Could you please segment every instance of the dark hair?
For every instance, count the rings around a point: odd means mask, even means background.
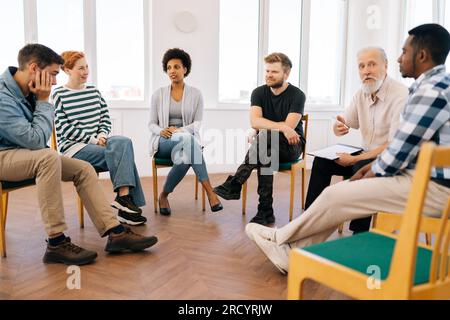
[[[407,33],[413,37],[411,43],[411,44],[415,51],[416,52],[421,49],[425,49],[429,52],[434,63],[438,64],[436,65],[444,64],[450,49],[450,34],[445,28],[438,24],[424,24],[414,28]]]
[[[163,57],[162,64],[164,72],[167,73],[167,64],[170,60],[174,59],[178,59],[182,61],[183,66],[187,69],[185,76],[186,77],[190,74],[192,63],[191,58],[189,54],[183,50],[178,48],[174,48],[166,51]]]
[[[42,69],[52,64],[56,64],[63,65],[64,61],[60,55],[59,55],[51,49],[43,45],[39,44],[28,44],[21,49],[18,54],[18,59],[19,69],[23,70],[28,63],[35,62],[41,70]]]

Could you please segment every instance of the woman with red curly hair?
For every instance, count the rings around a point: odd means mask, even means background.
[[[63,70],[69,77],[68,82],[63,86],[56,88],[52,95],[53,102],[55,106],[55,123],[59,150],[64,156],[71,157],[89,162],[98,172],[109,171],[114,190],[117,194],[112,206],[119,210],[118,215],[119,221],[132,225],[138,225],[146,222],[146,218],[142,216],[142,211],[140,207],[145,205],[145,200],[136,166],[134,160],[134,154],[132,142],[129,138],[121,136],[110,136],[111,130],[111,124],[107,104],[99,91],[94,86],[86,84],[89,76],[89,68],[84,53],[76,51],[67,51],[60,54],[64,60]]]

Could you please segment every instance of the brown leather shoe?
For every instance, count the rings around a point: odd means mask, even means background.
[[[56,246],[52,246],[48,244],[43,260],[44,263],[62,263],[68,265],[82,265],[90,263],[94,261],[97,256],[97,252],[87,250],[80,247],[72,243],[70,237],[66,237],[66,238],[63,242]]]
[[[134,233],[128,226],[124,226],[125,231],[119,234],[110,233],[108,239],[105,249],[105,251],[112,253],[119,252],[127,250],[136,251],[141,251],[156,244],[158,240],[155,236],[151,236],[147,237],[139,234]]]

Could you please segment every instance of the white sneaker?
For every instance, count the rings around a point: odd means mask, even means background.
[[[283,275],[286,275],[288,270],[289,256],[290,247],[288,244],[278,245],[277,243],[263,238],[257,234],[254,234],[254,241],[267,257],[278,269]]]
[[[268,227],[255,223],[248,223],[246,226],[245,230],[247,235],[250,239],[254,241],[254,235],[258,235],[264,239],[274,242],[275,242],[275,238],[276,228],[272,228]]]

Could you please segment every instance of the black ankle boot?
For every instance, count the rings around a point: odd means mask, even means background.
[[[218,186],[214,188],[214,192],[218,195],[224,199],[229,200],[236,200],[240,199],[242,185],[236,181],[234,177],[233,176],[229,176],[225,182],[223,184]]]
[[[268,225],[273,224],[275,221],[275,217],[273,211],[273,210],[267,210],[262,211],[258,211],[255,217],[254,217],[249,221],[252,223],[257,223],[265,226]]]

